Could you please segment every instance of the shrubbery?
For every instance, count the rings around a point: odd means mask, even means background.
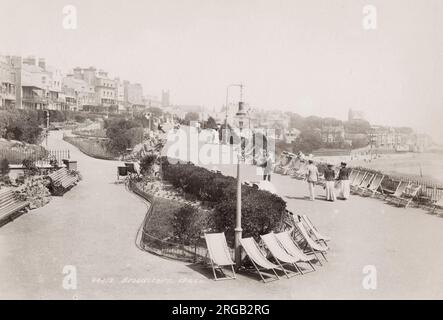
[[[42,128],[40,127],[40,123],[39,116],[37,112],[38,111],[30,110],[13,109],[11,110],[0,111],[0,131],[1,137],[10,140],[17,140],[33,144],[38,144],[41,139]]]
[[[153,167],[154,164],[157,158],[157,155],[155,154],[149,154],[145,156],[140,160],[140,169],[142,174],[145,175],[151,175]]]
[[[163,166],[163,177],[175,187],[180,188],[184,191],[194,196],[200,201],[204,201],[210,206],[214,208],[213,212],[208,220],[211,224],[207,226],[218,232],[225,232],[228,240],[232,243],[234,234],[236,205],[236,180],[232,177],[228,177],[191,164],[170,164],[165,158],[162,162]],[[242,184],[242,225],[244,237],[251,236],[258,238],[262,234],[279,229],[282,223],[286,207],[285,201],[278,196],[265,191],[248,186]]]
[[[138,143],[142,142],[143,138],[143,128],[138,122],[121,118],[110,120],[105,121],[106,135],[109,138],[108,149],[110,151],[117,154],[121,154],[125,152],[128,148],[132,148]]]
[[[190,205],[186,205],[175,210],[172,217],[171,222],[173,229],[173,234],[180,242],[180,243],[188,245],[197,241],[201,235],[206,225],[205,216],[196,208]]]

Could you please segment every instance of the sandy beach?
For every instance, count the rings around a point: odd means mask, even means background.
[[[329,162],[337,165],[342,161],[346,162],[351,166],[357,167],[359,166],[374,169],[389,174],[397,175],[398,176],[405,175],[413,177],[421,177],[422,179],[437,183],[443,184],[443,154],[439,153],[411,153],[403,153],[381,154],[377,156],[363,155],[343,156],[324,156],[315,158],[320,161]]]

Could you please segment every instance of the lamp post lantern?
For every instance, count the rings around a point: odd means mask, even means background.
[[[241,254],[240,239],[242,238],[241,217],[241,176],[240,163],[243,156],[242,143],[242,137],[243,121],[246,115],[244,108],[244,103],[240,100],[239,105],[238,113],[237,111],[236,116],[238,118],[239,122],[240,137],[239,138],[239,151],[237,163],[237,190],[236,213],[235,236],[235,261],[237,271],[241,264]],[[242,97],[242,90],[241,92],[241,99]],[[242,89],[242,85],[240,88]]]
[[[235,86],[240,87],[240,101],[242,100],[242,96],[243,84],[239,83],[241,84],[231,84],[227,86],[226,91],[226,95],[225,114],[225,135],[228,136],[226,133],[227,133],[227,127],[228,113],[229,95],[229,90],[230,88]],[[226,143],[228,142],[226,141],[225,141]]]

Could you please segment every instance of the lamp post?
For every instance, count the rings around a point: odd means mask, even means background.
[[[227,86],[226,91],[226,96],[225,113],[225,130],[227,130],[228,108],[229,98],[229,88],[230,88],[235,86],[240,87],[240,102],[242,99],[242,94],[243,84],[231,84]],[[226,143],[228,142],[226,141],[225,141]],[[227,138],[227,133],[226,136]]]
[[[50,117],[49,110],[45,110],[46,118],[46,138],[45,136],[46,143],[46,147],[48,147],[48,143],[49,127],[49,119]]]
[[[236,116],[239,120],[239,128],[240,132],[239,143],[239,151],[237,165],[237,189],[236,214],[235,237],[235,261],[237,271],[241,264],[241,254],[240,239],[242,238],[241,217],[241,178],[240,163],[242,156],[243,151],[242,148],[242,136],[243,120],[247,113],[244,110],[244,103],[240,100],[242,100],[242,92],[243,86],[241,85],[239,108]]]

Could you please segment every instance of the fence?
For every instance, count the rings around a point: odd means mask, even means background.
[[[168,258],[181,260],[194,263],[206,259],[207,254],[207,250],[202,242],[203,240],[193,245],[184,245],[161,239],[155,237],[146,232],[146,227],[151,217],[155,204],[155,197],[143,191],[138,187],[136,182],[130,179],[128,183],[128,189],[141,197],[150,203],[148,211],[143,222],[141,231],[142,233],[140,241],[140,245],[143,250]]]
[[[410,176],[388,175],[385,174],[376,170],[366,168],[362,167],[357,167],[353,169],[362,170],[385,175],[381,185],[384,190],[395,191],[397,186],[400,181],[404,181],[421,186],[420,191],[417,197],[421,203],[426,204],[430,204],[435,202],[442,198],[443,194],[443,185],[430,181],[423,179],[418,179]]]
[[[47,150],[42,148],[37,150],[30,150],[26,151],[9,149],[0,149],[0,159],[7,159],[10,164],[22,164],[23,160],[27,159],[37,163],[38,164],[48,163],[50,159],[56,159],[58,163],[61,163],[63,159],[70,159],[70,154],[69,150]]]

